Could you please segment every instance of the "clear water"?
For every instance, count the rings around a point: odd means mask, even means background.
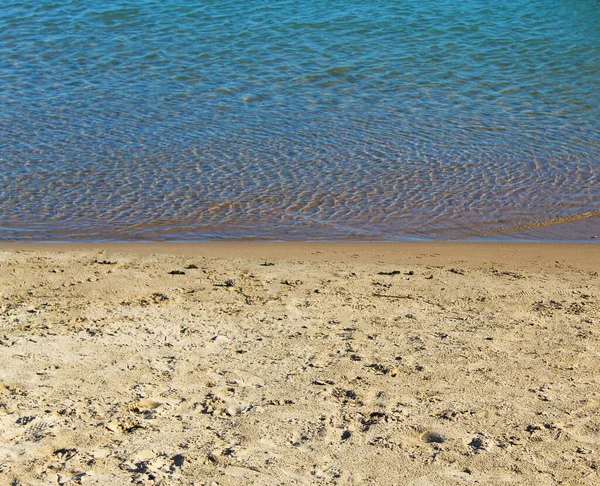
[[[37,240],[179,240],[220,238],[335,239],[399,240],[408,239],[469,238],[600,215],[600,6],[597,0],[378,0],[236,1],[138,0],[134,1],[4,0],[0,6],[0,240]]]

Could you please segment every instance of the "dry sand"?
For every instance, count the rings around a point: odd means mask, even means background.
[[[388,485],[600,484],[600,245],[412,244],[250,244],[190,245],[2,246],[0,259],[0,485],[88,484],[109,485],[369,484]]]

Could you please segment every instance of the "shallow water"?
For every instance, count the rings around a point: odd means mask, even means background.
[[[46,0],[32,2],[7,0],[0,9],[0,239],[70,240],[75,239],[161,240],[231,238],[403,240],[476,237],[488,234],[499,235],[531,227],[600,215],[600,6],[596,0],[507,0],[499,3],[480,0],[245,2],[216,0],[195,5],[183,0],[92,1]]]

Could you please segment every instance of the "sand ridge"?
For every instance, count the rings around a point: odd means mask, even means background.
[[[469,257],[389,263],[307,259],[217,258],[204,255],[81,250],[0,250],[0,483],[30,485],[63,484],[269,484],[598,484],[600,431],[596,420],[600,411],[599,350],[600,280],[593,262],[588,266],[549,259],[537,268],[522,269],[507,262],[469,264]]]

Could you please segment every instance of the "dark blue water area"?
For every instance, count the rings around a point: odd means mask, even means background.
[[[399,240],[465,238],[509,234],[534,227],[555,225],[561,240],[570,238],[565,222],[592,220],[600,214],[600,6],[596,0],[416,1],[201,2],[167,1],[6,1],[0,7],[0,240],[199,240],[221,238]]]

